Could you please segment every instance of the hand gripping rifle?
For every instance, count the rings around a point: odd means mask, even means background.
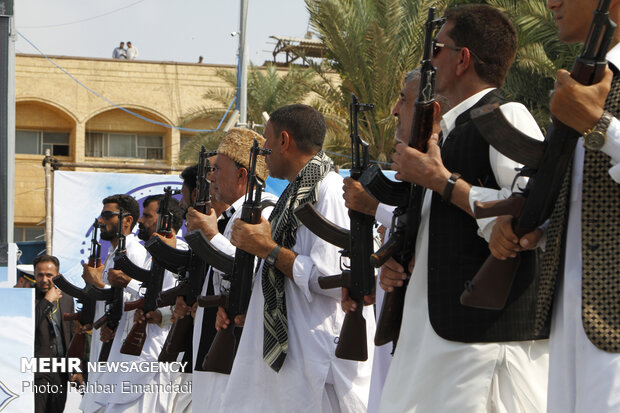
[[[350,230],[340,228],[321,216],[312,204],[308,203],[296,207],[295,214],[302,223],[315,234],[325,240],[343,249],[341,255],[350,258],[350,266],[343,269],[342,273],[338,275],[319,277],[319,284],[321,288],[326,289],[344,287],[348,289],[349,295],[357,304],[356,310],[348,313],[345,317],[335,353],[337,357],[350,360],[365,361],[368,357],[366,329],[366,322],[363,316],[364,296],[372,293],[375,285],[375,276],[374,269],[370,264],[369,257],[374,250],[373,245],[373,233],[374,217],[349,209],[350,225]],[[369,144],[360,137],[359,133],[358,116],[360,112],[373,109],[374,105],[360,103],[356,96],[351,94],[350,113],[350,132],[352,156],[353,161],[350,176],[357,181],[363,173],[369,166]]]
[[[563,124],[554,117],[543,142],[536,141],[517,131],[503,116],[499,108],[493,107],[482,107],[476,114],[472,113],[472,120],[487,141],[505,155],[525,165],[519,175],[531,177],[522,193],[514,193],[508,199],[483,203],[475,202],[474,213],[477,219],[510,214],[513,218],[513,229],[518,238],[536,229],[550,217],[556,202],[563,179],[568,170],[580,133]],[[461,297],[461,304],[473,307],[496,310],[502,309],[507,302],[520,261],[519,253],[517,257],[499,260],[490,255],[471,282],[466,284],[466,288]],[[576,60],[571,72],[571,77],[580,83],[586,85],[598,83],[604,75],[606,64],[606,56],[616,25],[609,17],[609,8],[611,0],[599,0],[589,32],[582,51]],[[515,151],[511,146],[527,148],[527,152]]]
[[[424,189],[420,186],[403,182],[397,183],[391,181],[373,164],[360,178],[360,182],[371,195],[384,204],[396,206],[393,215],[390,239],[369,258],[372,266],[379,267],[392,256],[408,272],[409,263],[414,255],[416,239],[421,217],[421,211]],[[415,109],[411,133],[408,145],[423,152],[427,151],[427,143],[432,133],[435,108],[434,89],[436,70],[430,61],[434,31],[446,22],[444,18],[434,19],[435,8],[430,6],[425,28],[426,30],[418,96],[415,102]],[[403,287],[395,287],[393,291],[385,294],[375,336],[375,345],[382,345],[392,341],[396,344],[399,334],[408,279],[403,282]]]
[[[61,274],[52,280],[63,292],[77,299],[79,304],[81,304],[81,309],[74,313],[67,313],[63,314],[63,321],[70,321],[77,320],[83,326],[93,323],[95,312],[96,301],[87,295],[90,288],[88,284],[83,290],[69,283]],[[95,268],[101,266],[101,245],[98,239],[98,231],[101,226],[95,218],[91,240],[91,251],[88,261],[88,265]],[[86,335],[82,332],[73,335],[66,353],[66,357],[76,357],[81,359],[85,359],[86,347]],[[60,282],[57,285],[56,281]]]
[[[159,307],[174,305],[178,296],[183,296],[187,305],[192,306],[202,289],[208,266],[206,262],[198,256],[191,250],[182,250],[170,247],[157,237],[153,237],[144,245],[159,265],[174,273],[179,274],[178,285],[170,289],[159,293],[157,303]],[[175,321],[169,332],[158,360],[162,362],[175,361],[180,352],[185,352],[187,357],[191,357],[192,350],[193,322],[192,317],[185,317]],[[209,157],[214,156],[217,152],[207,152],[203,145],[199,157],[197,179],[197,194],[193,206],[197,210],[202,213],[208,213],[211,209],[209,173],[211,170]]]
[[[95,329],[99,329],[105,324],[110,330],[115,331],[122,316],[123,310],[123,292],[124,288],[118,287],[112,287],[108,289],[100,289],[102,297],[106,302],[106,307],[105,314],[93,324]],[[123,219],[130,214],[120,207],[118,219],[119,221],[117,236],[118,243],[114,258],[114,269],[121,269],[117,262],[122,262],[126,256],[126,239],[122,227]],[[102,362],[107,361],[113,342],[113,338],[107,342],[102,344],[98,361]]]
[[[132,272],[124,272],[129,276],[141,282],[146,289],[143,297],[133,302],[126,302],[124,305],[124,311],[130,311],[138,308],[142,308],[145,314],[149,312],[157,309],[157,298],[162,288],[165,270],[153,257],[148,278],[140,278],[144,271],[139,267],[141,271],[136,273]],[[172,228],[172,214],[169,209],[169,202],[173,194],[179,194],[180,190],[174,190],[169,186],[164,189],[165,196],[159,200],[157,233],[165,237],[170,238],[174,236]],[[120,353],[138,356],[141,354],[146,338],[147,332],[147,323],[145,319],[144,323],[134,322],[132,328],[128,334],[120,350]]]
[[[242,328],[235,326],[234,321],[235,316],[245,314],[250,300],[255,262],[255,256],[237,248],[235,254],[231,271],[226,273],[230,275],[230,288],[227,294],[198,297],[198,304],[202,307],[212,307],[223,306],[232,323],[228,328],[218,331],[203,362],[202,367],[205,371],[211,371],[226,374],[230,374]],[[261,213],[266,204],[260,200],[264,183],[256,174],[257,156],[270,154],[271,150],[258,147],[258,142],[255,138],[250,154],[250,159],[247,179],[245,199],[242,208],[240,220],[252,224],[257,224],[261,218]]]

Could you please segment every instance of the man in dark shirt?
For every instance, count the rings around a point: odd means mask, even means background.
[[[63,295],[53,284],[52,278],[59,274],[59,262],[56,257],[49,255],[40,255],[33,262],[35,273],[36,285],[35,314],[35,357],[64,357],[72,335],[71,325],[69,321],[63,321],[62,313],[72,313],[74,309],[74,304],[71,297]],[[66,400],[66,384],[68,380],[68,373],[40,373],[35,373],[35,384],[38,389],[46,388],[50,391],[35,392],[35,413],[48,413],[63,412]]]

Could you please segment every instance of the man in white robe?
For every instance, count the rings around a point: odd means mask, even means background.
[[[234,257],[236,249],[229,241],[234,220],[241,216],[247,188],[250,155],[250,151],[255,138],[261,148],[264,144],[264,137],[248,129],[233,128],[223,137],[217,150],[218,154],[212,163],[214,170],[210,176],[211,184],[215,198],[222,204],[231,206],[223,212],[222,222],[217,220],[217,214],[215,210],[206,215],[199,212],[193,208],[188,208],[187,223],[189,230],[200,229],[216,248],[228,255]],[[197,306],[195,317],[193,341],[193,362],[195,367],[193,373],[193,382],[192,405],[208,411],[218,411],[229,375],[217,372],[196,370],[204,361],[197,359],[201,343],[203,320],[205,309]],[[226,292],[230,285],[230,281],[222,279],[225,274],[214,268],[209,271],[213,280],[206,280],[203,286],[202,295],[208,295],[209,281],[213,286],[213,294],[218,295]],[[256,174],[259,179],[264,182],[268,175],[264,157],[259,155],[257,159]],[[183,302],[178,302],[174,312],[177,317],[187,314],[188,309]],[[263,193],[262,199],[274,201],[278,199],[271,194]],[[268,217],[272,207],[263,209],[263,215]],[[224,230],[220,234],[218,226],[225,222]]]
[[[432,64],[437,67],[436,92],[446,97],[451,108],[442,118],[441,127],[445,143],[439,148],[437,134],[430,138],[426,154],[400,143],[396,147],[393,168],[397,170],[397,178],[426,187],[415,247],[414,262],[409,263],[411,277],[407,288],[399,340],[381,398],[379,412],[538,412],[544,410],[547,367],[547,340],[533,341],[533,317],[527,313],[529,301],[520,302],[518,297],[510,297],[508,309],[497,313],[497,320],[490,311],[465,308],[458,302],[465,281],[471,278],[482,264],[487,253],[486,244],[475,233],[487,237],[493,222],[489,219],[474,221],[472,216],[473,202],[502,198],[510,191],[517,164],[499,154],[483,140],[467,120],[468,111],[488,101],[506,102],[493,90],[501,85],[516,50],[516,34],[509,20],[497,10],[485,5],[472,5],[448,10],[446,23],[435,37]],[[542,140],[539,128],[525,107],[516,103],[504,103],[501,107],[502,113],[524,133]],[[381,285],[388,292],[401,285],[407,276],[402,266],[392,259],[382,268]],[[514,303],[522,306],[520,311],[505,319]],[[486,189],[469,184],[485,183]],[[455,172],[462,173],[467,178],[461,179]],[[526,297],[530,300],[536,296],[530,293]],[[438,233],[443,237],[438,244]],[[484,324],[485,330],[476,329]],[[528,328],[521,328],[522,321]]]
[[[131,232],[139,217],[139,204],[131,197],[124,194],[109,196],[103,200],[103,207],[99,222],[102,226],[100,238],[111,242],[113,248],[108,253],[103,266],[95,268],[84,264],[84,271],[82,276],[85,282],[100,288],[109,288],[108,273],[114,266],[114,257],[117,251],[118,245],[117,233],[120,207],[130,215],[123,218],[123,232],[126,237],[126,254],[133,263],[142,266],[146,258],[146,251],[136,238]],[[91,392],[86,392],[80,405],[80,409],[87,413],[104,410],[96,403],[97,393]],[[101,347],[100,332],[93,330],[90,351],[90,362],[94,363],[98,361]],[[105,375],[115,373],[90,372],[88,376],[88,384],[96,384],[102,382]],[[97,302],[94,320],[98,320],[105,312],[105,303]],[[131,287],[137,291],[140,284],[132,280]]]
[[[551,319],[548,413],[618,412],[620,408],[620,331],[616,294],[620,281],[620,267],[617,248],[620,231],[620,127],[618,110],[620,86],[617,82],[617,75],[608,69],[602,81],[591,86],[583,86],[573,80],[565,70],[558,71],[556,84],[550,106],[551,112],[563,123],[584,135],[577,143],[569,176],[570,195],[565,201],[559,197],[549,223],[545,251],[545,260],[563,262],[563,268],[554,268],[549,288],[544,294],[549,304],[556,290]],[[599,2],[595,0],[548,0],[548,7],[553,12],[561,40],[567,43],[585,42],[595,9]],[[491,250],[496,257],[502,259],[537,245],[543,230],[537,230],[518,239],[510,227],[510,217],[502,217],[493,233],[495,242],[491,243]],[[615,31],[606,58],[616,73],[620,63],[620,33]],[[556,214],[566,219],[564,243],[549,238]],[[620,1],[612,0],[609,7],[609,18],[615,22],[620,22]],[[541,314],[542,319],[549,317],[548,311]],[[569,210],[561,214],[562,204]],[[597,238],[594,242],[590,239],[594,233]]]
[[[342,227],[348,227],[349,221],[342,197],[342,178],[332,170],[331,160],[321,151],[325,133],[325,122],[321,114],[309,106],[297,104],[279,108],[272,114],[265,128],[266,148],[273,150],[266,158],[271,176],[287,179],[290,183],[276,205],[268,223],[263,217],[259,224],[251,225],[239,220],[235,221],[231,240],[234,245],[262,259],[257,272],[240,344],[222,402],[220,412],[287,412],[294,411],[331,412],[366,412],[373,353],[366,363],[335,358],[335,350],[344,315],[340,308],[341,291],[323,290],[318,286],[318,277],[341,273],[339,248],[320,239],[303,226],[296,226],[292,210],[303,202],[313,202],[318,212],[328,220]],[[374,332],[372,309],[368,307],[363,310],[367,325],[368,345],[371,349]],[[218,314],[218,328],[224,328],[231,323],[221,310]]]

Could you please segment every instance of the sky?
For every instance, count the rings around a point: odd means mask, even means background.
[[[14,5],[15,29],[48,55],[54,55],[110,58],[113,50],[122,41],[130,41],[139,50],[139,60],[171,61],[197,63],[199,55],[204,56],[204,63],[235,65],[239,39],[230,34],[239,31],[239,19],[240,0],[179,0],[175,1],[153,0],[16,0]],[[268,37],[273,35],[282,36],[303,37],[307,31],[309,17],[303,0],[248,0],[248,40],[250,61],[261,66],[265,60],[271,60],[275,40]],[[38,54],[19,34],[15,46],[16,53]]]

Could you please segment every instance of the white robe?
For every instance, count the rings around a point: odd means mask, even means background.
[[[292,250],[298,254],[293,267],[294,281],[285,277],[285,292],[287,307],[289,350],[281,370],[278,374],[263,361],[263,315],[264,301],[261,282],[261,266],[256,277],[242,337],[220,410],[222,412],[270,412],[366,412],[372,361],[374,329],[372,307],[365,307],[364,314],[367,324],[369,358],[368,362],[357,362],[335,358],[336,342],[345,316],[340,307],[341,293],[339,289],[323,290],[318,286],[318,276],[340,274],[338,248],[316,237],[302,225],[297,232],[296,244]],[[332,172],[321,182],[316,208],[329,221],[346,228],[350,226],[342,195],[342,177]]]
[[[134,263],[141,265],[145,262],[147,252],[134,235],[132,234],[126,236],[126,248],[128,258]],[[95,412],[102,407],[94,401],[98,397],[97,393],[86,393],[83,398],[79,408],[86,413]],[[97,363],[102,343],[100,340],[100,331],[93,329],[92,336],[89,361]],[[107,278],[108,270],[114,266],[114,256],[116,252],[115,248],[109,251],[104,263],[104,270],[102,276],[103,281],[108,287]],[[90,372],[88,376],[89,383],[101,383],[102,377],[108,373]],[[105,312],[105,303],[100,301],[96,305],[96,310],[94,320],[98,320]],[[133,289],[139,288],[139,283],[133,280],[129,283]]]
[[[392,358],[393,345],[391,342],[380,346],[375,346],[371,378],[368,406],[368,413],[375,413],[378,411],[380,399],[384,384]],[[389,235],[394,207],[379,203],[375,216],[376,221],[387,228],[385,238],[385,240],[389,239]],[[376,294],[375,300],[376,302],[376,320],[378,321],[380,316],[385,292],[379,285],[380,277],[380,271],[379,269],[375,288]]]
[[[141,372],[128,372],[105,375],[102,379],[102,384],[116,384],[114,393],[110,394],[100,393],[95,400],[107,412],[140,412],[144,411],[165,412],[170,393],[155,391],[144,392],[134,391],[123,391],[123,383],[139,384],[152,386],[160,384],[165,385],[171,383],[172,379],[170,372],[139,371]],[[157,362],[160,353],[171,326],[161,326],[151,323],[147,324],[146,339],[140,356],[129,355],[120,353],[122,345],[133,325],[134,311],[124,312],[116,332],[108,361],[113,362],[128,362],[132,363],[147,362]],[[132,280],[125,289],[125,302],[140,299],[139,281]],[[175,279],[172,273],[166,270],[163,278],[162,291],[171,288],[175,285]],[[148,251],[143,266],[150,269],[153,261]],[[188,248],[185,242],[178,240],[176,248],[184,250]]]
[[[453,413],[506,412],[514,413],[519,412],[527,413],[544,411],[545,407],[548,357],[547,340],[497,343],[464,343],[446,340],[437,335],[429,321],[427,292],[428,286],[428,266],[429,222],[432,191],[426,191],[422,209],[422,218],[416,241],[416,263],[407,289],[401,331],[398,344],[384,387],[379,412]],[[484,188],[472,188],[469,201],[501,199],[506,197],[513,179],[515,163],[490,148],[489,159],[498,184],[504,189],[500,191]],[[508,103],[502,106],[503,114],[523,132],[542,140],[542,135],[533,118],[521,104]],[[492,89],[486,89],[465,100],[444,115],[442,122],[442,129],[445,137],[454,128],[456,118]],[[488,238],[492,225],[492,219],[478,220],[479,234]]]
[[[193,381],[192,404],[207,412],[217,412],[220,406],[222,397],[226,388],[228,381],[229,375],[213,372],[199,371],[193,370]],[[232,233],[232,227],[235,219],[240,218],[242,211],[242,207],[245,197],[245,195],[232,204],[234,211],[225,229],[223,234],[216,234],[211,240],[212,244],[221,251],[229,255],[234,256],[237,249],[230,243],[229,239]],[[193,345],[193,362],[195,367],[197,360],[197,353],[199,348],[204,312],[203,307],[198,307],[194,324]],[[221,293],[222,273],[216,269],[213,273],[214,290],[215,294]],[[277,202],[277,197],[269,193],[262,193],[262,199]],[[262,216],[268,219],[273,207],[268,207],[262,210]],[[207,294],[208,282],[203,284],[202,296]]]
[[[573,165],[567,234],[564,278],[558,281],[558,290],[552,316],[550,343],[550,363],[548,413],[603,413],[620,411],[620,354],[604,352],[593,345],[584,332],[581,313],[582,264],[581,223],[582,184],[584,156],[583,140],[577,143]],[[606,143],[601,150],[611,157],[610,174],[615,181],[620,183],[620,122],[615,117],[608,130]],[[606,56],[609,61],[620,67],[620,45],[616,45]]]

